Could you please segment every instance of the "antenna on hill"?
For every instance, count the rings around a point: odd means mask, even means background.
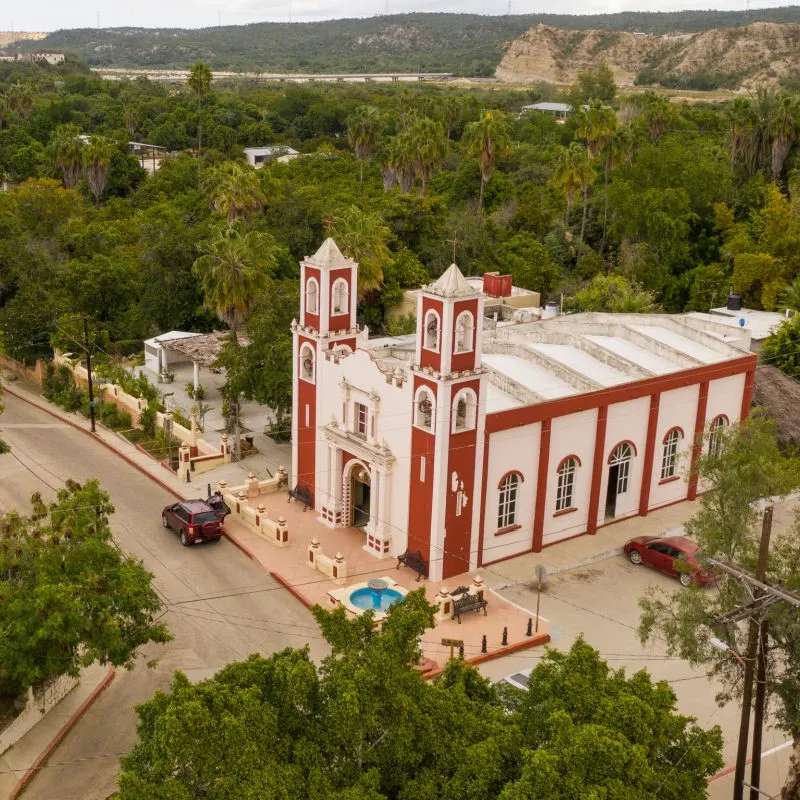
[[[100,26],[100,13],[99,11],[100,10],[96,11],[96,26],[99,30]]]
[[[510,16],[511,14],[511,0],[508,0],[508,6],[507,15]]]
[[[288,9],[288,19],[289,23],[292,23],[292,9],[291,0],[289,0]]]

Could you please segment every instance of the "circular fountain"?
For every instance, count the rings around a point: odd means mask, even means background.
[[[357,608],[363,610],[372,610],[376,612],[386,612],[391,605],[403,599],[403,595],[395,589],[389,588],[389,582],[381,578],[376,578],[368,581],[366,586],[355,590],[349,596],[350,603]]]

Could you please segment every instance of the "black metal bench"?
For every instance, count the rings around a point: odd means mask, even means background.
[[[453,598],[453,609],[451,619],[456,618],[461,625],[461,614],[467,613],[473,611],[483,610],[485,617],[487,614],[487,609],[488,601],[483,597],[482,593],[478,594],[471,594],[467,593],[459,597]]]
[[[297,484],[294,489],[290,489],[288,493],[289,497],[289,503],[292,499],[304,503],[304,511],[313,505],[313,496],[310,490],[307,486],[301,484]]]
[[[421,551],[411,551],[407,550],[398,557],[397,570],[401,565],[412,569],[417,572],[417,582],[423,576],[427,578],[428,574],[428,567],[427,563],[423,557]]]

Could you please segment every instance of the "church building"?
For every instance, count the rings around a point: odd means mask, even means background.
[[[301,262],[301,309],[293,325],[292,483],[310,489],[315,511],[327,526],[359,528],[364,548],[378,559],[420,550],[433,580],[447,578],[583,534],[602,535],[602,527],[698,495],[697,480],[687,476],[703,448],[715,448],[721,430],[749,413],[757,358],[749,352],[749,332],[687,315],[582,313],[528,322],[502,322],[484,316],[485,295],[478,284],[465,278],[455,264],[417,295],[416,334],[372,339],[356,320],[358,267],[328,238],[314,255]]]

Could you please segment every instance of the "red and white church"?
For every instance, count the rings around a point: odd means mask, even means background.
[[[356,320],[358,266],[328,238],[314,255],[301,262],[301,304],[299,320],[293,323],[292,483],[310,489],[314,508],[327,526],[358,528],[365,549],[379,559],[418,549],[428,564],[430,579],[439,580],[584,534],[596,534],[605,525],[696,496],[697,482],[686,478],[702,447],[714,447],[720,430],[749,413],[757,358],[749,352],[749,332],[687,315],[576,314],[517,324],[484,318],[485,295],[479,283],[465,278],[455,264],[418,295],[415,335],[372,339]]]

